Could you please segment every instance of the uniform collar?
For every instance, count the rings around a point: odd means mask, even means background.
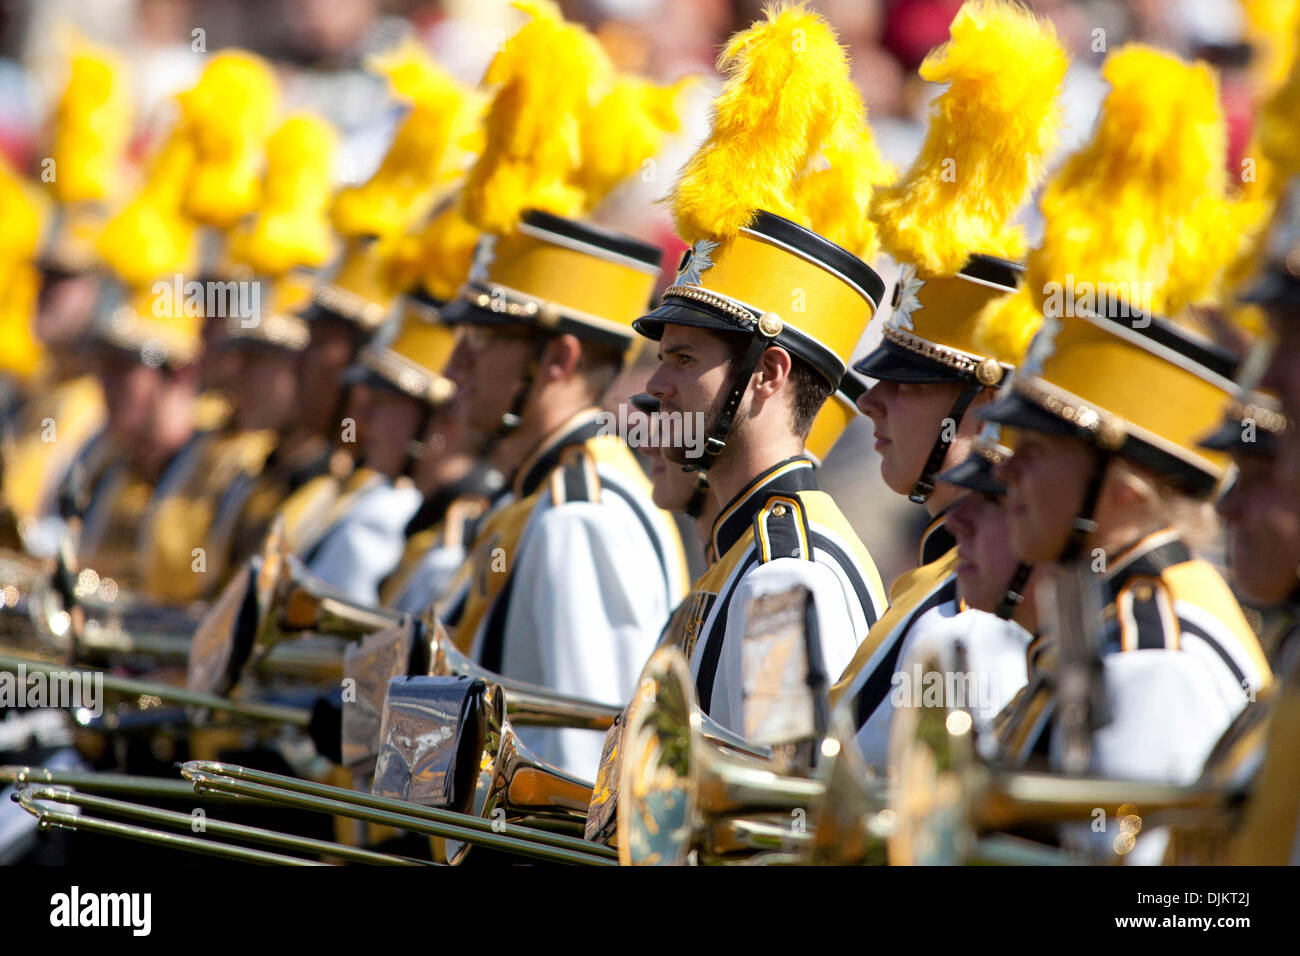
[[[548,436],[533,450],[516,471],[511,483],[516,499],[528,497],[538,488],[546,477],[559,463],[564,453],[570,448],[584,443],[599,434],[601,427],[600,410],[593,407],[580,411]]]
[[[1105,580],[1108,597],[1113,600],[1126,583],[1136,576],[1157,578],[1169,567],[1191,560],[1191,553],[1175,529],[1164,528],[1144,536],[1112,557],[1108,557]]]
[[[952,533],[946,526],[946,519],[951,507],[935,517],[922,533],[918,551],[918,566],[929,564],[941,558],[957,545]]]
[[[408,539],[432,527],[443,519],[452,503],[459,498],[466,496],[476,496],[491,502],[505,491],[504,482],[496,470],[486,466],[476,466],[462,478],[439,489],[425,498],[405,528],[405,535]]]
[[[712,551],[714,560],[721,558],[741,538],[770,493],[779,492],[797,492],[818,489],[814,463],[806,455],[800,454],[777,463],[759,475],[722,510],[712,526]]]

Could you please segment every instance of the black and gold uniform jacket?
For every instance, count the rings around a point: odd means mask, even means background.
[[[508,491],[497,472],[486,468],[477,468],[466,477],[426,497],[405,528],[406,545],[401,561],[380,586],[380,601],[383,606],[415,615],[421,614],[447,589],[453,577],[465,562],[468,544],[476,537],[478,524],[499,497]]]
[[[149,598],[164,603],[181,603],[212,596],[220,589],[228,573],[231,538],[251,485],[247,478],[258,469],[268,453],[267,437],[259,433],[220,433],[198,430],[170,461],[155,485],[133,473],[102,431],[83,448],[70,470],[65,498],[82,524],[76,550],[81,563]]]
[[[668,624],[663,640],[681,648],[691,665],[701,708],[715,721],[736,732],[744,734],[742,652],[749,600],[802,585],[810,590],[817,612],[821,662],[827,673],[838,673],[848,664],[860,642],[885,611],[884,589],[872,558],[830,496],[818,488],[813,461],[802,455],[777,463],[758,476],[720,512],[712,528],[711,554],[716,556]]]
[[[959,612],[956,573],[957,558],[955,542],[941,514],[926,529],[920,542],[918,567],[900,576],[891,588],[889,608],[873,626],[830,691],[830,703],[833,710],[846,711],[857,734],[857,741],[864,757],[870,765],[881,767],[885,765],[893,710],[890,698],[895,673],[900,665],[902,652],[920,619],[931,612],[950,618]]]
[[[1271,679],[1271,671],[1258,641],[1224,579],[1212,565],[1193,556],[1176,531],[1166,529],[1146,536],[1106,562],[1100,642],[1108,721],[1092,735],[1092,772],[1121,778],[1189,782],[1197,777],[1215,742],[1240,711]],[[1055,651],[1051,637],[1039,637],[1028,648],[1029,683],[995,721],[1002,759],[1017,766],[1034,757],[1053,759],[1053,736]]]
[[[600,412],[592,408],[573,417],[538,447],[514,474],[506,493],[480,522],[466,561],[438,602],[438,613],[458,646],[486,668],[571,695],[618,705],[628,701],[664,621],[687,587],[684,551],[673,520],[652,503],[650,484],[634,454],[614,436],[603,434]],[[594,778],[600,756],[601,736],[591,731],[523,728],[520,736],[546,760],[586,779]]]

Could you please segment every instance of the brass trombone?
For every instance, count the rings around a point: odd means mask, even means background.
[[[182,766],[181,773],[201,793],[217,792],[257,798],[270,802],[375,823],[433,837],[448,839],[555,862],[588,865],[611,865],[617,861],[610,850],[564,834],[532,829],[522,824],[511,824],[504,833],[494,820],[440,808],[419,805],[375,794],[368,794],[303,780],[210,761],[191,761]]]
[[[54,827],[100,833],[192,852],[246,862],[286,865],[321,865],[313,860],[246,848],[186,834],[178,834],[75,813],[52,810],[43,804],[54,803],[156,825],[189,831],[194,828],[196,816],[49,785],[34,785],[18,791],[14,797],[21,807],[37,819],[39,828],[44,831]],[[213,819],[205,816],[202,820],[202,832],[208,835],[260,844],[281,850],[370,865],[409,866],[433,865],[425,861],[362,849],[341,844]],[[190,797],[194,796],[194,788],[186,787]]]
[[[1175,785],[1056,773],[1011,770],[980,760],[975,752],[969,712],[945,706],[900,708],[895,714],[890,746],[890,774],[896,782],[895,822],[889,837],[889,860],[895,864],[947,864],[967,862],[1043,862],[1047,857],[1044,848],[993,836],[1011,827],[1091,821],[1099,808],[1120,824],[1113,846],[1120,856],[1132,848],[1139,830],[1153,821],[1189,825],[1203,834],[1226,835],[1249,788],[1253,759],[1263,747],[1268,712],[1277,695],[1266,690],[1237,717],[1209,758],[1201,778],[1193,785]],[[952,664],[937,653],[924,662],[925,669],[939,671]]]
[[[807,843],[804,832],[789,825],[791,811],[803,811],[803,819],[825,791],[817,780],[781,773],[770,757],[716,727],[707,728],[707,719],[696,704],[694,685],[685,657],[673,646],[658,648],[647,664],[624,724],[617,790],[617,833],[620,861],[625,865],[682,865],[700,850],[706,860],[734,853],[768,849],[795,850]],[[770,819],[754,819],[756,814],[785,812],[788,834],[781,835]]]

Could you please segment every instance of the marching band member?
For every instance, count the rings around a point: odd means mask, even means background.
[[[44,347],[44,359],[36,369],[19,416],[10,423],[11,435],[5,451],[3,498],[14,514],[24,546],[39,556],[53,554],[63,529],[56,495],[74,455],[103,425],[105,409],[101,389],[76,347],[88,328],[102,283],[102,265],[94,245],[108,218],[108,204],[118,198],[130,119],[127,80],[119,63],[108,53],[83,44],[70,57],[68,81],[55,111],[48,166],[42,170],[54,202],[41,231],[37,256],[39,298],[22,306],[35,312],[19,317]],[[16,221],[21,215],[21,197],[5,195],[7,243],[24,234]],[[31,338],[30,332],[7,337],[14,344]],[[9,295],[18,294],[18,287],[11,285]],[[10,281],[22,281],[16,271]]]
[[[1279,394],[1284,416],[1263,396],[1257,395],[1229,409],[1229,419],[1240,417],[1240,424],[1229,430],[1229,422],[1206,442],[1220,446],[1226,438],[1238,468],[1237,481],[1218,505],[1231,533],[1233,572],[1246,601],[1268,608],[1268,650],[1279,684],[1270,719],[1264,758],[1229,860],[1235,864],[1300,865],[1300,785],[1295,754],[1300,745],[1300,607],[1300,535],[1296,534],[1300,505],[1300,443],[1294,417],[1300,410],[1300,270],[1296,269],[1300,212],[1294,176],[1289,197],[1274,227],[1262,277],[1246,298],[1266,309],[1276,342],[1259,386]],[[1295,124],[1284,108],[1278,131],[1287,147],[1294,143]],[[1289,84],[1278,93],[1281,104],[1295,104],[1285,96],[1300,80],[1300,67],[1293,67]],[[1249,431],[1254,439],[1248,446],[1244,439]]]
[[[432,605],[464,562],[479,520],[505,489],[501,474],[482,460],[489,449],[489,437],[466,426],[462,413],[454,406],[455,386],[445,372],[454,347],[453,334],[442,322],[441,309],[452,299],[467,276],[479,233],[460,213],[458,193],[442,204],[418,235],[410,236],[406,248],[395,257],[394,265],[407,289],[403,301],[403,329],[419,330],[414,349],[396,358],[396,369],[411,368],[401,375],[411,381],[439,382],[448,399],[439,413],[431,414],[410,474],[423,500],[405,528],[405,548],[400,562],[380,586],[381,604],[416,615]],[[400,351],[398,342],[389,348]]]
[[[832,168],[820,175],[852,181],[859,197],[882,174],[840,47],[819,15],[786,7],[732,38],[719,62],[728,80],[716,103],[712,134],[686,167],[671,198],[679,234],[692,244],[660,308],[636,321],[637,331],[659,343],[660,364],[646,386],[665,413],[698,417],[705,425],[703,446],[693,449],[665,443],[662,451],[675,464],[705,471],[719,512],[711,530],[711,563],[666,638],[679,645],[690,661],[703,711],[725,727],[744,733],[741,656],[747,601],[757,594],[803,584],[815,595],[824,664],[833,673],[848,662],[856,645],[884,609],[883,587],[869,554],[831,499],[817,488],[813,462],[803,448],[814,418],[845,374],[845,362],[878,304],[884,283],[852,252],[786,216],[811,222],[865,253],[874,240],[863,222],[844,223],[844,203],[808,204],[807,195],[818,188],[809,167],[824,150]],[[778,129],[763,123],[768,115],[787,117]],[[792,53],[792,35],[798,35],[807,48]]]
[[[232,518],[230,561],[237,564],[259,547],[274,517],[289,496],[314,478],[328,473],[333,447],[329,438],[308,426],[298,392],[301,361],[310,340],[310,326],[297,313],[309,300],[316,273],[332,255],[333,241],[326,215],[332,189],[331,171],[337,136],[323,120],[305,114],[289,117],[268,140],[262,203],[255,217],[236,228],[229,238],[230,277],[255,287],[257,295],[252,315],[227,315],[221,345],[230,361],[234,383],[227,396],[232,406],[231,427],[265,439],[258,452],[251,451],[248,479],[253,485],[238,516]],[[297,547],[301,533],[300,512],[286,513],[285,537],[290,549]]]
[[[462,331],[452,366],[467,427],[496,437],[487,462],[507,476],[509,491],[480,523],[466,563],[439,602],[438,612],[460,648],[491,670],[584,698],[619,704],[628,700],[662,623],[686,587],[684,554],[674,523],[650,501],[649,484],[633,453],[606,426],[596,405],[617,375],[635,339],[631,324],[650,298],[662,253],[656,247],[570,218],[600,197],[575,186],[581,171],[563,138],[601,93],[613,71],[591,35],[563,21],[551,4],[521,4],[532,18],[497,54],[484,80],[498,89],[487,116],[487,147],[467,178],[462,207],[467,219],[482,231],[468,283],[441,314]],[[520,736],[544,759],[585,778],[594,777],[602,740],[588,731],[528,728]],[[619,149],[619,129],[609,128],[606,149]],[[548,66],[558,56],[570,65],[562,76]],[[635,170],[645,156],[632,156],[625,174]]]
[[[1300,609],[1300,514],[1295,500],[1278,476],[1277,459],[1285,435],[1291,427],[1274,395],[1257,391],[1245,391],[1227,407],[1219,427],[1201,441],[1201,447],[1230,454],[1235,471],[1230,484],[1215,504],[1228,532],[1228,561],[1236,591],[1248,605],[1265,614],[1264,646],[1274,670],[1284,673],[1288,657],[1300,648],[1296,616]]]
[[[1042,174],[1044,161],[1056,141],[1057,97],[1067,65],[1066,55],[1050,25],[1015,5],[994,0],[972,0],[963,6],[950,28],[952,40],[930,53],[920,70],[924,80],[951,85],[934,100],[930,128],[918,159],[900,182],[877,193],[870,208],[885,251],[901,264],[889,320],[882,327],[883,343],[854,366],[854,371],[878,381],[857,403],[875,429],[883,479],[892,490],[924,505],[932,520],[921,539],[917,568],[901,577],[891,589],[889,611],[877,622],[831,691],[831,706],[848,708],[867,763],[884,766],[892,714],[891,683],[908,636],[920,618],[936,608],[943,618],[957,613],[957,556],[945,514],[962,491],[954,485],[935,482],[935,474],[963,460],[979,427],[972,411],[990,399],[1010,368],[974,340],[977,315],[989,300],[1018,286],[1023,268],[1012,261],[1024,253],[1024,236],[1011,220]]]
[[[1180,526],[1195,530],[1208,496],[1223,476],[1223,455],[1199,449],[1195,443],[1218,418],[1237,365],[1235,356],[1177,323],[1135,308],[1128,296],[1145,289],[1152,305],[1176,311],[1212,293],[1227,256],[1215,239],[1223,221],[1238,213],[1226,197],[1222,160],[1224,128],[1210,71],[1133,45],[1113,53],[1103,71],[1111,85],[1093,141],[1069,160],[1042,199],[1047,221],[1043,244],[1030,255],[1031,292],[1048,314],[1008,392],[981,414],[1013,431],[1013,456],[994,472],[1008,487],[1012,545],[1021,559],[1068,568],[1081,561],[1096,571],[1103,604],[1101,621],[1082,621],[1100,655],[1111,719],[1092,734],[1092,769],[1109,776],[1186,782],[1198,773],[1212,743],[1271,675],[1264,654],[1225,583],[1212,566],[1194,555]],[[1037,753],[1053,755],[1060,741],[1046,729],[1055,701],[1051,675],[1056,651],[1049,637],[1030,649],[1030,683],[999,721],[1003,754],[1014,765]],[[1065,278],[1078,290],[1121,288],[1125,295],[1101,294],[1093,300],[1051,297]],[[1104,193],[1112,205],[1081,232],[1077,213]],[[1114,238],[1146,214],[1169,224],[1160,230],[1132,230],[1123,244]],[[1137,137],[1127,121],[1136,111],[1149,119]]]
[[[956,542],[959,612],[949,618],[941,607],[929,610],[915,621],[899,655],[901,663],[893,681],[897,692],[914,676],[916,663],[924,661],[935,648],[961,643],[968,672],[976,681],[967,684],[980,699],[948,703],[970,708],[976,730],[983,734],[992,729],[992,720],[1027,681],[1027,650],[1038,628],[1035,590],[1037,580],[1032,563],[1019,560],[1010,545],[1005,485],[994,477],[993,469],[1011,454],[1000,442],[1000,428],[987,422],[963,462],[936,476],[937,481],[953,485],[967,492],[950,507],[945,524]],[[912,687],[912,697],[900,694],[900,699],[919,706],[918,688]],[[991,734],[980,738],[981,746],[990,746]]]
[[[306,485],[284,505],[286,513],[302,513],[297,548],[313,574],[366,605],[378,604],[380,584],[400,562],[405,544],[404,529],[419,505],[422,496],[405,474],[409,439],[423,435],[385,435],[379,422],[368,439],[350,402],[360,397],[341,376],[393,313],[401,286],[396,263],[406,231],[427,218],[442,191],[466,159],[463,142],[480,109],[474,96],[419,50],[407,45],[373,65],[388,77],[394,93],[411,104],[380,167],[366,183],[341,191],[331,206],[331,219],[345,242],[343,257],[328,280],[317,285],[305,314],[311,328],[311,344],[304,356],[304,386],[322,400],[313,410],[313,425],[351,445],[356,431],[371,444],[371,452],[393,459],[377,468],[361,456],[361,466],[349,473],[342,469]],[[423,415],[422,400],[399,397],[401,389],[385,388],[366,397],[372,414]],[[440,392],[436,404],[450,397]]]

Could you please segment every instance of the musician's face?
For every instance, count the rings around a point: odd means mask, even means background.
[[[1001,497],[971,491],[967,493],[953,506],[945,523],[957,540],[958,565],[956,570],[963,599],[969,607],[988,612],[994,611],[1015,574],[1019,561],[1011,547],[1009,515]]]
[[[1014,455],[995,470],[995,476],[1007,485],[1006,506],[1012,550],[1020,559],[1038,562],[1055,562],[1066,546],[1074,519],[1082,508],[1088,482],[1095,466],[1094,453],[1083,442],[1073,437],[1016,429],[1007,438],[1014,443]]]
[[[683,422],[685,416],[695,416],[697,421],[711,423],[726,397],[732,356],[731,344],[721,335],[707,330],[670,324],[666,326],[658,349],[659,365],[648,381],[645,390],[660,400],[661,426],[673,421]],[[674,428],[660,435],[662,452],[668,461],[680,465],[698,459],[701,448],[684,440],[688,432],[685,428]],[[739,422],[747,408],[748,395],[736,415]],[[702,434],[703,428],[697,428],[689,434]]]
[[[917,384],[880,381],[858,399],[859,410],[871,420],[875,434],[875,449],[881,457],[881,475],[887,486],[897,494],[909,494],[921,476],[928,458],[961,391],[959,383],[937,383]],[[964,459],[965,445],[958,451],[954,442],[939,470]],[[955,438],[957,422],[949,426],[954,432],[947,437]]]
[[[1258,455],[1236,455],[1238,470],[1234,482],[1218,500],[1217,509],[1226,526],[1230,566],[1235,585],[1246,599],[1263,607],[1285,601],[1298,586],[1296,571],[1300,564],[1300,515],[1290,489],[1279,480],[1273,457]]]
[[[1281,401],[1282,410],[1292,422],[1300,421],[1300,309],[1276,309],[1271,312],[1272,324],[1277,340],[1270,362],[1261,380],[1260,388],[1277,393]],[[1300,508],[1300,429],[1292,428],[1283,436],[1277,461],[1278,479],[1282,488],[1291,489],[1294,507]]]

